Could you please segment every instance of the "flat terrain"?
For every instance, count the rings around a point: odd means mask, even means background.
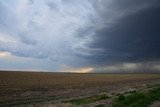
[[[141,89],[149,84],[155,84],[160,83],[160,74],[79,74],[59,73],[55,73],[35,72],[0,72],[0,106],[3,106],[16,105],[33,103],[37,102],[52,101],[52,103],[59,103],[59,101],[79,98],[84,98],[105,93],[109,95],[114,94],[120,92],[131,91],[135,89]]]

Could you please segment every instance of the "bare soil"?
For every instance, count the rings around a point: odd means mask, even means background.
[[[160,107],[160,101],[158,101],[154,102],[151,106],[148,107]]]
[[[69,99],[82,98],[100,94],[102,93],[113,94],[117,92],[120,92],[133,90],[138,88],[140,89],[144,87],[148,84],[156,83],[160,83],[160,74],[78,74],[60,73],[56,73],[34,72],[0,72],[0,106],[18,105],[39,102],[52,101],[53,104],[59,104],[60,101],[65,99]],[[70,103],[69,106],[71,106]]]

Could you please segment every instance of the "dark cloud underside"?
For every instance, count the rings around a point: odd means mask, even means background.
[[[104,28],[97,31],[94,37],[96,38],[94,43],[91,46],[95,48],[104,48],[105,52],[98,55],[100,56],[95,56],[95,57],[99,57],[103,61],[111,62],[113,61],[120,62],[118,61],[127,62],[147,61],[156,61],[160,60],[160,20],[159,22],[160,16],[160,7],[149,7],[149,8],[142,10],[136,12],[130,15],[127,15],[118,20],[116,24],[112,25],[112,27],[108,28]],[[104,56],[103,57],[103,58],[100,57]]]

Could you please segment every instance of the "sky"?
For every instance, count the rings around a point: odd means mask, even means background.
[[[36,71],[68,72],[86,73],[90,72],[97,73],[116,73],[118,72],[123,73],[142,72],[147,73],[160,72],[160,0],[0,0],[0,69],[3,70]]]

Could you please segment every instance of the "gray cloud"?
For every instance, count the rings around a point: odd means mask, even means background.
[[[1,51],[3,47],[6,51],[10,52],[14,55],[26,57],[32,57],[39,58],[48,57],[55,60],[55,59],[60,58],[64,56],[68,56],[68,55],[72,56],[74,52],[81,53],[83,52],[77,48],[82,48],[86,49],[85,45],[89,43],[92,39],[89,37],[76,37],[76,33],[79,28],[87,26],[88,21],[88,15],[93,13],[92,12],[92,6],[88,5],[89,1],[83,2],[77,1],[70,3],[66,4],[61,1],[42,1],[44,0],[38,1],[37,0],[31,1],[19,1],[21,0],[13,1],[7,1],[3,0],[5,1],[1,1],[1,9],[2,7],[4,12],[0,12],[2,16],[0,20],[1,28],[1,33],[6,34],[2,36],[7,35],[12,38],[15,38],[16,44],[14,43],[13,45],[4,43],[1,44]]]
[[[42,59],[48,59],[55,63],[56,66],[62,64],[66,64],[74,66],[102,65],[103,66],[108,64],[109,65],[129,63],[143,63],[153,61],[159,61],[160,50],[159,48],[160,44],[159,31],[160,26],[159,22],[160,16],[159,14],[160,10],[160,4],[159,0],[140,0],[131,0],[133,1],[123,0],[120,1],[116,0],[84,0],[86,1],[74,0],[28,0],[23,1],[21,0],[0,0],[0,51],[10,52],[13,56],[24,57]]]

